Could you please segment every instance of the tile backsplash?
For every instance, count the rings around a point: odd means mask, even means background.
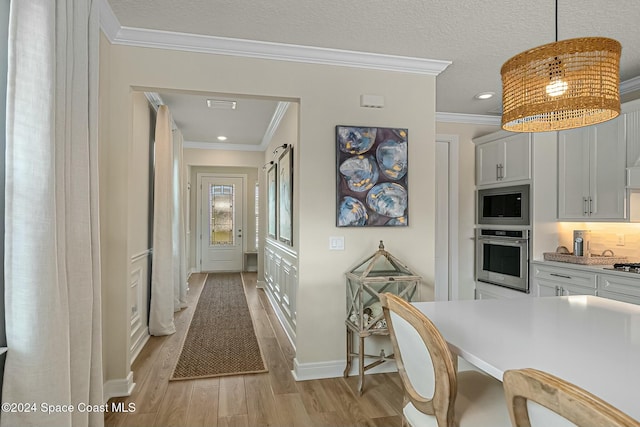
[[[565,246],[572,252],[573,230],[591,230],[591,253],[598,255],[608,249],[614,252],[615,256],[624,256],[628,257],[630,262],[640,262],[640,223],[598,223],[560,222],[558,224],[559,246]],[[624,246],[618,246],[619,235],[623,235],[624,241]]]

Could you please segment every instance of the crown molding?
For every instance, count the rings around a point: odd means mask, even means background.
[[[630,93],[635,91],[640,90],[640,76],[638,76],[625,81],[624,81],[620,83],[620,93],[623,94]]]
[[[183,141],[183,148],[198,149],[214,150],[237,151],[264,151],[264,149],[261,145],[245,144],[219,143],[213,142],[191,141]]]
[[[130,46],[168,49],[192,52],[227,55],[252,58],[330,65],[437,76],[450,65],[451,61],[436,60],[344,50],[249,40],[192,34],[121,26],[107,0],[100,0],[100,20],[102,29],[111,43]]]
[[[386,71],[390,71],[437,76],[450,65],[451,61],[434,60],[418,58],[325,48],[249,40],[211,36],[126,27],[121,27],[112,43],[130,46],[169,49],[191,52],[226,55],[262,59],[351,67]]]
[[[488,125],[492,125],[501,126],[501,117],[499,116],[458,113],[440,112],[436,112],[436,122],[461,123],[465,124]]]
[[[276,108],[269,124],[262,139],[260,146],[260,150],[265,150],[270,143],[273,137],[279,126],[281,121],[285,114],[290,104],[291,103],[282,101],[278,103]]]
[[[117,36],[121,28],[121,24],[115,15],[107,0],[98,0],[98,4],[100,17],[100,25],[105,35],[112,44],[117,37]]]

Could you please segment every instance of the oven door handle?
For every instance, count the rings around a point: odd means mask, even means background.
[[[506,246],[519,246],[526,245],[529,241],[520,239],[516,240],[506,239],[501,239],[482,237],[477,237],[477,240],[482,243],[486,243],[490,244]]]

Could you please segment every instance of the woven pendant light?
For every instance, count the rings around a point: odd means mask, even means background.
[[[579,38],[557,41],[557,0],[556,1],[556,42],[540,46],[514,56],[503,65],[501,71],[503,87],[503,105],[502,128],[509,131],[520,132],[541,132],[568,129],[591,125],[615,118],[620,114],[619,80],[619,64],[622,46],[616,40],[600,37]]]

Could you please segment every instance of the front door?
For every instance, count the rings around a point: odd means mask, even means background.
[[[200,245],[201,263],[200,271],[241,271],[243,263],[243,240],[242,235],[243,206],[244,200],[243,195],[244,181],[243,177],[203,176],[201,183]]]

